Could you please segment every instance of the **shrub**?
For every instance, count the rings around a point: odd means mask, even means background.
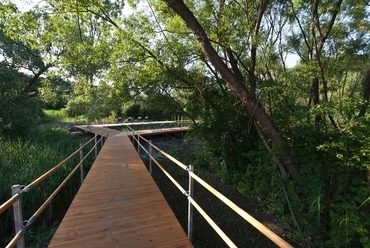
[[[89,101],[86,100],[80,97],[75,98],[75,99],[68,101],[65,111],[69,117],[75,117],[83,115],[87,113],[89,109]]]

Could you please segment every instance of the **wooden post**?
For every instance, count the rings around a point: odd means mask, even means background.
[[[190,201],[190,199],[188,199],[188,237],[190,241],[192,241],[193,223],[193,206]],[[189,175],[189,185],[188,198],[193,198],[193,185],[194,187],[193,179],[190,173],[194,171],[193,165],[189,165],[188,167]]]
[[[13,205],[13,212],[15,228],[15,233],[17,234],[23,227],[23,218],[22,209],[21,196]],[[19,183],[18,185],[13,185],[12,188],[12,193],[13,197],[15,194],[21,193],[20,187]],[[25,248],[25,243],[23,234],[20,240],[19,240],[17,244],[17,248]]]
[[[80,174],[81,186],[83,182],[83,158],[84,160],[83,155],[83,153],[82,148],[80,151],[80,163],[81,161],[80,166]],[[82,146],[82,145],[80,142],[80,149]]]

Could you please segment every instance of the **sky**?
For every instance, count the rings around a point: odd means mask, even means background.
[[[298,55],[292,54],[288,54],[286,61],[286,64],[287,68],[291,68],[295,66],[299,60],[300,59]]]
[[[41,6],[45,4],[45,1],[43,0],[11,0],[11,2],[15,3],[20,11],[26,11],[35,6],[40,5],[42,5]]]

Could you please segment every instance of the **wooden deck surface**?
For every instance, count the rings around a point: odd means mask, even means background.
[[[175,127],[171,128],[165,128],[159,129],[147,130],[135,131],[135,134],[139,134],[144,136],[159,135],[163,134],[176,133],[187,132],[189,129],[189,127]]]
[[[148,130],[139,130],[134,132],[135,135],[138,134],[145,136],[158,135],[173,133],[178,133],[187,132],[189,129],[189,127],[174,127],[170,128],[164,128]],[[99,125],[93,126],[88,126],[84,125],[82,126],[76,126],[76,128],[82,130],[86,132],[99,133],[103,135],[106,128],[105,126],[97,126]],[[110,135],[114,135],[120,132],[114,129],[109,129],[109,125],[108,127],[108,136]],[[129,130],[128,135],[130,135],[133,133]],[[116,127],[114,126],[112,125],[112,127]]]
[[[179,223],[133,146],[126,134],[115,130],[109,130],[108,138],[89,172],[52,240],[48,247],[136,247],[140,248],[149,247],[193,247]],[[99,132],[102,128],[94,127],[90,131]]]

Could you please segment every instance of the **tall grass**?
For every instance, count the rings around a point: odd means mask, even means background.
[[[76,124],[106,124],[115,123],[115,118],[112,116],[110,116],[98,119],[88,119],[88,117],[84,115],[75,117],[69,117],[67,113],[64,109],[60,109],[58,110],[43,110],[44,114],[45,114],[44,119],[41,121],[45,123],[56,121],[71,122],[72,122]]]
[[[37,130],[26,137],[19,138],[9,137],[0,139],[0,205],[11,197],[11,186],[16,184],[27,185],[33,181],[67,157],[72,153],[79,148],[79,143],[85,143],[86,137],[75,138],[71,136],[67,128],[57,127],[49,127]],[[34,213],[64,179],[79,161],[79,155],[73,159],[32,190],[22,195],[23,216],[25,220],[31,217]],[[38,228],[45,225],[51,226],[60,220],[73,198],[79,187],[79,174],[77,173],[64,188],[53,201],[46,211],[39,217],[32,227],[29,233],[35,233]],[[12,207],[8,211],[0,215],[0,247],[3,243],[7,243],[14,234],[14,230],[12,216]],[[93,161],[93,156],[91,156],[84,162],[86,174]],[[28,235],[29,240],[26,240],[27,247],[32,247],[32,243],[36,242],[35,235]],[[90,146],[82,151],[86,154]]]
[[[45,115],[43,120],[42,121],[43,123],[56,122],[54,121],[72,122],[76,124],[84,124],[89,123],[89,122],[86,117],[81,116],[79,117],[69,117],[67,113],[62,109],[58,110],[45,110],[43,111]]]
[[[62,109],[60,110],[44,110],[44,114],[51,120],[58,121],[65,121],[69,120],[69,118],[66,112],[65,113]]]

